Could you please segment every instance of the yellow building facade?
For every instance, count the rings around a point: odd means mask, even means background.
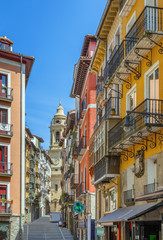
[[[163,168],[162,160],[162,142],[163,112],[162,79],[163,49],[162,45],[163,37],[163,2],[150,0],[142,1],[138,0],[132,1],[108,1],[96,33],[98,40],[96,50],[91,65],[92,71],[97,75],[97,121],[94,134],[94,161],[97,211],[96,215],[97,223],[97,228],[104,227],[104,235],[101,239],[152,239],[161,239],[162,201],[162,188],[163,178],[161,173]],[[103,152],[104,148],[106,152],[107,160],[99,157]]]

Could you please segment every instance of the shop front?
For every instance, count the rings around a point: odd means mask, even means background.
[[[128,240],[162,240],[162,236],[163,232],[161,230],[162,219],[163,213],[163,202],[153,202],[155,203],[150,203],[141,205],[137,205],[123,208],[119,208],[119,209],[105,216],[99,220],[96,222],[98,222],[98,226],[104,227],[104,236],[100,239],[107,240],[119,240],[123,239]]]

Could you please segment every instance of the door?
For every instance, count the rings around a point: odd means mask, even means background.
[[[6,146],[0,146],[0,173],[7,173],[5,174],[9,173],[8,170],[9,172],[8,167],[8,147]]]
[[[3,199],[5,199],[6,201],[7,197],[7,186],[5,185],[0,185],[0,201]],[[0,202],[0,213],[5,213],[6,211],[6,203]]]
[[[147,96],[149,99],[149,101],[147,101],[147,111],[149,111],[151,113],[159,113],[159,68],[158,68],[155,70],[149,75],[147,85]],[[151,123],[155,123],[155,118],[151,117],[146,120]]]
[[[0,97],[5,97],[6,99],[7,95],[7,75],[0,74]]]
[[[8,121],[8,111],[9,110],[5,109],[0,108],[0,133],[5,134],[7,134],[7,131],[4,130],[9,130],[7,125],[6,125]]]

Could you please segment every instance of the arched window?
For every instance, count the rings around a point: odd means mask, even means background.
[[[56,142],[59,142],[60,140],[60,132],[56,132]]]

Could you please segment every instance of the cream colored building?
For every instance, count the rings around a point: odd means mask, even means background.
[[[50,140],[49,155],[53,163],[51,166],[51,212],[60,212],[60,207],[59,202],[62,192],[61,186],[62,176],[61,170],[62,164],[61,152],[62,148],[59,146],[59,142],[62,135],[65,127],[66,125],[66,116],[65,116],[63,107],[61,105],[61,100],[58,109],[57,107],[57,112],[52,120],[50,128]]]

